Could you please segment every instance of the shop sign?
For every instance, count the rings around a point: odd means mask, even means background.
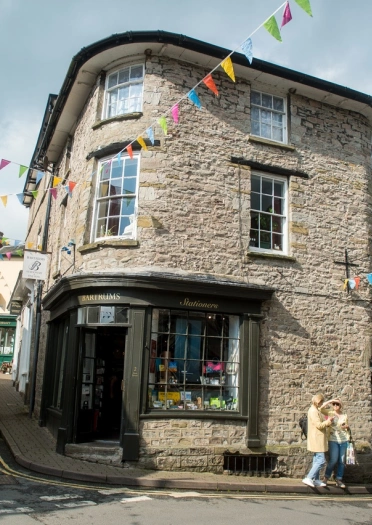
[[[47,264],[47,254],[41,253],[36,251],[28,250],[24,250],[24,261],[23,268],[22,277],[26,279],[45,280],[46,278]]]
[[[22,306],[22,302],[20,301],[11,301],[10,306],[10,314],[15,315],[19,315],[21,312]]]
[[[99,294],[89,294],[80,296],[79,299],[81,303],[107,301],[111,302],[120,301],[121,297],[121,293],[103,293]]]
[[[189,298],[185,298],[180,303],[180,305],[186,307],[190,308],[190,307],[202,309],[218,309],[219,305],[216,303],[212,303],[208,301],[200,300],[190,300]]]

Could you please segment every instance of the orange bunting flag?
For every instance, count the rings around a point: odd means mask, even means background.
[[[76,185],[76,182],[71,181],[69,182],[68,183],[68,188],[70,193],[72,193],[72,192]]]
[[[128,154],[131,159],[133,159],[133,153],[132,146],[130,143],[126,148]]]
[[[144,150],[147,150],[148,149],[145,142],[141,136],[138,136],[137,139],[137,141]]]
[[[7,202],[8,196],[0,196],[0,198],[4,206],[5,208],[7,204]]]
[[[55,188],[62,180],[62,178],[54,176],[53,181],[53,188]]]
[[[217,88],[211,74],[208,74],[203,80],[204,84],[217,96],[219,95]]]
[[[357,289],[359,288],[360,280],[361,280],[360,277],[356,277],[354,278],[355,284],[355,288]]]
[[[235,82],[235,76],[232,62],[230,57],[227,57],[226,59],[221,62],[221,66],[229,77]]]

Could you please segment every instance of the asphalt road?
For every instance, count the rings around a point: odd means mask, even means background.
[[[40,476],[20,467],[15,463],[4,442],[0,438],[0,525],[55,525],[65,523],[83,525],[105,525],[119,523],[123,525],[224,525],[259,524],[292,525],[336,524],[341,525],[372,524],[372,496],[346,496],[290,495],[280,494],[276,495],[254,494],[194,492],[163,490],[139,490],[123,487],[101,486],[94,484],[74,483],[47,476]]]

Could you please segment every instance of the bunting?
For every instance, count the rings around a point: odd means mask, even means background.
[[[19,178],[23,176],[22,175],[28,170],[28,167],[21,165],[19,169]]]
[[[175,104],[171,109],[172,116],[175,123],[178,124],[179,120],[179,108],[178,104]]]
[[[68,183],[69,193],[72,194],[72,192],[76,185],[76,182],[70,181]]]
[[[53,188],[54,188],[59,185],[62,181],[62,178],[55,176],[53,178]]]
[[[132,146],[130,143],[126,148],[128,154],[131,159],[133,159],[133,153]]]
[[[38,190],[34,190],[32,191],[31,192],[31,193],[34,199],[36,199],[38,195]]]
[[[158,122],[164,133],[164,135],[167,135],[167,122],[165,117],[163,115],[158,121]]]
[[[199,99],[194,89],[192,89],[188,94],[188,99],[189,97],[190,101],[196,105],[198,109],[201,109],[201,104]]]
[[[21,205],[23,205],[23,203],[24,193],[20,193],[15,195],[17,196],[17,197]]]
[[[253,58],[253,44],[251,38],[248,38],[241,46],[241,48],[243,52],[248,60],[250,64],[252,64]]]
[[[138,136],[137,139],[137,141],[140,145],[142,149],[146,150],[148,149],[145,142],[141,136]]]
[[[41,181],[45,174],[43,173],[45,172],[38,171],[37,173],[36,180],[36,184],[37,186],[40,181]]]
[[[282,38],[281,37],[280,32],[275,16],[271,16],[263,25],[268,32],[275,38],[279,41],[282,42]]]
[[[0,196],[0,198],[4,206],[5,207],[6,207],[8,198],[8,196]]]
[[[0,170],[7,166],[9,164],[10,164],[11,161],[9,161],[5,159],[1,159],[0,164]]]
[[[235,82],[235,76],[232,61],[229,55],[228,57],[221,62],[221,66],[224,70],[227,75]]]
[[[219,95],[217,88],[211,74],[208,74],[203,80],[204,84],[217,96]]]
[[[289,3],[287,0],[287,2],[284,9],[283,14],[281,26],[281,28],[292,20],[292,16]]]
[[[154,146],[155,141],[154,136],[153,128],[151,126],[146,129],[146,133],[152,145]]]
[[[310,0],[295,0],[295,1],[305,12],[311,16],[313,16],[312,13],[310,2]]]
[[[57,192],[56,188],[50,188],[49,190],[55,200],[57,197]]]

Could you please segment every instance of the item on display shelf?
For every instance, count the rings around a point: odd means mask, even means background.
[[[223,371],[223,363],[217,360],[212,360],[214,361],[208,361],[206,364],[205,372],[207,373],[211,373],[220,372],[222,369]]]
[[[191,401],[191,391],[184,391],[186,392],[181,391],[180,393],[182,402],[183,401],[187,401],[185,402]]]
[[[161,408],[163,407],[163,403],[160,401],[153,401],[153,407],[156,408]]]

